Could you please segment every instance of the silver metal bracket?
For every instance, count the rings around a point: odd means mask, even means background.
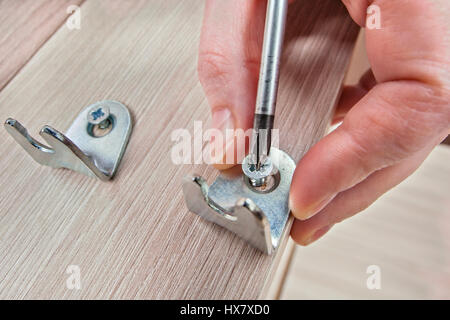
[[[41,129],[40,134],[50,146],[43,145],[29,135],[27,129],[16,120],[10,118],[5,121],[5,128],[9,133],[25,150],[34,160],[41,164],[55,168],[67,168],[90,176],[97,177],[104,181],[112,178],[116,171],[127,145],[132,128],[131,116],[127,108],[117,101],[106,100],[97,102],[85,108],[74,121],[65,135],[50,126],[45,126]]]
[[[289,155],[275,148],[271,148],[270,157],[273,164],[273,172],[265,187],[252,187],[248,177],[242,173],[242,168],[239,166],[223,171],[210,187],[200,175],[193,175],[185,177],[183,183],[183,191],[186,203],[189,210],[208,220],[221,226],[236,234],[264,253],[271,254],[278,247],[289,218],[289,209],[288,202],[290,185],[295,168],[295,163]]]

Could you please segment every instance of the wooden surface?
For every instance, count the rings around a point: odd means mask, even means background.
[[[267,288],[263,288],[263,293],[259,298],[266,300],[277,300],[279,299],[286,281],[287,274],[294,254],[296,245],[292,238],[289,238],[283,252],[280,256],[280,260],[276,268],[272,281],[269,282]]]
[[[365,29],[361,29],[359,33],[356,41],[349,68],[344,80],[344,85],[357,85],[360,79],[367,70],[371,68],[368,58],[366,50]]]
[[[413,175],[382,197],[374,204],[363,212],[337,225],[322,239],[308,247],[297,247],[283,287],[281,298],[286,299],[450,299],[450,200],[449,196],[450,184],[450,147],[443,145],[437,147],[423,164]],[[381,273],[381,290],[369,290],[365,284],[369,275],[365,271],[370,264],[379,266]]]
[[[58,29],[68,16],[66,10],[71,5],[80,5],[84,0],[9,0],[2,0],[0,3],[0,91],[25,64],[50,36]]]
[[[46,123],[64,131],[82,108],[100,99],[117,99],[128,106],[134,118],[134,130],[127,150],[114,180],[106,183],[66,170],[57,170],[37,165],[4,131],[0,144],[2,151],[0,157],[0,298],[255,298],[263,296],[280,258],[264,256],[227,231],[200,219],[186,209],[181,191],[181,178],[194,170],[211,180],[217,173],[208,166],[176,166],[170,160],[171,132],[178,128],[186,128],[193,133],[193,120],[209,121],[209,109],[196,75],[196,62],[203,1],[141,1],[132,2],[111,1],[86,1],[82,6],[81,30],[70,31],[63,25],[0,94],[0,117],[4,119],[10,116],[17,118],[34,134]],[[351,21],[340,2],[333,0],[316,1],[296,1],[290,10],[276,126],[281,127],[280,146],[297,159],[326,132],[331,114],[337,98],[358,29]],[[66,268],[70,265],[80,266],[82,290],[69,290],[66,286]]]

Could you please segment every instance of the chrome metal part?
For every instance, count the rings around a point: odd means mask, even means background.
[[[116,171],[128,143],[132,128],[131,116],[127,108],[117,101],[105,100],[96,103],[84,109],[75,120],[65,135],[57,130],[49,126],[45,126],[41,129],[40,134],[50,146],[42,144],[29,135],[27,129],[20,124],[17,120],[10,118],[5,121],[5,128],[9,133],[25,150],[35,161],[41,164],[55,168],[67,168],[90,176],[97,177],[104,181],[112,178]],[[105,120],[111,121],[112,127],[108,133],[102,136],[96,136],[93,131],[95,127]],[[101,110],[98,114],[102,120],[96,124],[89,121],[89,113],[93,110]],[[105,110],[110,111],[105,119],[106,114]]]
[[[273,166],[272,162],[270,157],[266,157],[260,165],[258,166],[257,162],[253,154],[248,154],[244,159],[242,166],[242,170],[244,174],[248,177],[253,187],[261,187],[265,183],[268,176],[272,174]]]
[[[110,116],[110,111],[109,107],[105,104],[97,103],[99,104],[94,105],[88,112],[87,118],[89,123],[95,125],[107,122]]]
[[[255,114],[275,115],[275,110],[277,97],[281,56],[284,38],[286,21],[287,20],[288,0],[269,0],[267,6],[263,45],[262,50],[260,72],[257,93]]]
[[[238,166],[222,172],[212,185],[208,187],[206,182],[200,175],[191,175],[184,178],[183,185],[183,191],[186,203],[189,210],[199,215],[207,220],[215,223],[231,231],[250,243],[254,247],[267,254],[271,254],[279,246],[281,237],[285,229],[289,214],[288,198],[290,185],[295,168],[295,163],[287,154],[280,150],[272,148],[270,155],[270,159],[273,164],[272,174],[270,177],[276,180],[271,189],[263,190],[254,187],[248,183],[248,177],[242,172],[242,168]]]
[[[288,0],[268,0],[267,6],[264,35],[261,57],[260,71],[254,116],[253,131],[250,146],[250,152],[255,158],[258,171],[264,160],[269,154],[271,147],[271,139],[274,122],[279,80],[280,66],[287,16],[288,4]]]

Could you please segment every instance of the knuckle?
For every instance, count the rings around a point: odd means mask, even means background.
[[[367,168],[381,168],[395,163],[421,150],[435,140],[436,136],[441,135],[444,130],[450,128],[450,108],[448,94],[441,89],[414,81],[401,81],[394,83],[385,83],[377,86],[374,93],[375,99],[366,100],[367,104],[364,111],[364,119],[359,115],[354,117],[350,114],[342,126],[350,137],[356,154],[361,160],[361,165]]]
[[[198,62],[198,66],[197,68],[200,81],[204,84],[208,81],[215,79],[223,79],[228,77],[232,64],[229,58],[224,54],[218,51],[207,50],[199,52]]]
[[[421,117],[422,114],[436,116],[431,119],[436,121],[445,125],[449,125],[450,121],[450,89],[440,86],[435,86],[417,83],[411,90],[413,94],[405,94],[406,107],[414,112]]]
[[[424,146],[434,137],[450,127],[450,99],[448,90],[443,88],[413,81],[406,81],[392,86],[390,94],[383,95],[382,98],[390,107],[393,119],[397,125],[396,134],[404,141],[411,142],[413,150],[415,150],[414,145],[420,149]]]
[[[367,115],[368,126],[374,129],[370,132],[373,133],[375,139],[372,145],[377,151],[387,161],[386,165],[391,164],[406,157],[415,150],[416,146],[410,142],[412,138],[409,132],[408,125],[409,120],[404,118],[391,108],[382,107],[372,109],[376,112],[369,112]]]
[[[376,149],[380,147],[371,141],[372,136],[367,135],[367,130],[364,130],[346,119],[348,121],[342,125],[343,132],[346,136],[347,146],[347,152],[351,152],[351,157],[356,161],[354,171],[356,176],[366,177],[368,175],[376,169],[384,165],[385,162],[389,162],[389,159],[383,159],[384,164],[381,164],[377,157],[373,156],[377,153]]]

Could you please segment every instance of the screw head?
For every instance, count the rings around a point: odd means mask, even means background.
[[[262,186],[265,182],[267,177],[271,175],[273,170],[273,163],[269,157],[264,160],[259,169],[256,168],[256,159],[249,153],[244,159],[242,163],[242,169],[245,175],[249,178],[251,183],[254,187],[258,187]]]
[[[105,106],[95,106],[89,110],[87,117],[87,119],[90,124],[97,125],[105,121],[107,121],[110,115],[110,111],[109,107]]]

